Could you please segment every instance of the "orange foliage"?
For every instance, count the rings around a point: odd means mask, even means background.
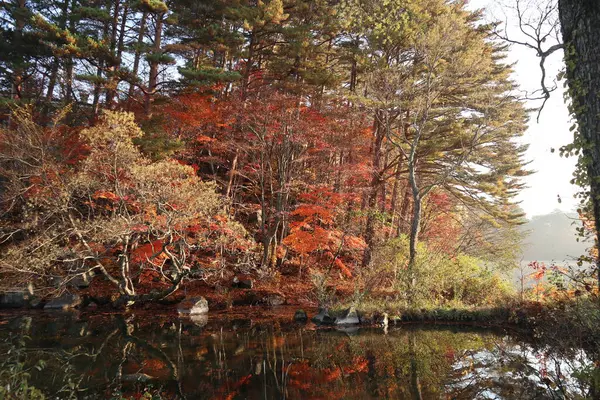
[[[163,243],[161,240],[155,240],[155,241],[142,245],[133,250],[131,254],[131,260],[134,262],[144,262],[153,255],[157,253],[162,249]]]

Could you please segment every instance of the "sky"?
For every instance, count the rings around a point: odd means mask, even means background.
[[[558,149],[573,140],[573,134],[568,130],[572,123],[563,99],[562,82],[558,82],[559,89],[552,93],[537,122],[537,112],[532,113],[527,131],[519,141],[530,145],[525,157],[530,163],[527,168],[536,172],[523,180],[527,186],[517,198],[528,218],[560,210],[568,213],[577,209],[578,200],[573,197],[579,188],[570,184],[577,159],[560,157]],[[512,45],[508,55],[509,62],[516,62],[514,80],[525,90],[531,92],[540,88],[541,72],[538,59],[533,50],[519,45]],[[519,39],[514,23],[515,16],[497,0],[470,0],[471,9],[482,8],[486,10],[486,21],[508,20],[510,36]],[[548,81],[550,87],[562,65],[562,54],[556,53],[547,61]],[[528,102],[527,107],[539,107],[539,102]],[[557,150],[552,154],[552,148]],[[510,4],[510,0],[503,1]]]

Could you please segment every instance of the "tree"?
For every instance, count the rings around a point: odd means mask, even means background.
[[[577,184],[589,186],[589,198],[591,202],[596,230],[596,246],[600,246],[600,100],[597,95],[600,85],[600,66],[596,58],[600,51],[600,3],[590,0],[576,0],[572,1],[558,0],[558,8],[565,51],[566,75],[569,88],[569,96],[572,102],[570,109],[577,123],[577,133],[573,146],[569,146],[567,151],[573,151],[580,155],[576,175]],[[596,260],[596,267],[598,275],[598,284],[600,288],[600,256]]]
[[[49,136],[60,136],[58,127],[48,130],[34,124],[28,112],[22,110],[17,113],[17,128],[2,131],[1,174],[8,182],[8,189],[2,196],[4,220],[8,222],[3,228],[2,240],[6,256],[2,259],[1,272],[7,280],[17,272],[29,278],[35,278],[35,286],[42,286],[44,280],[57,276],[66,284],[75,276],[98,272],[114,286],[121,304],[162,299],[175,292],[198,266],[194,251],[201,249],[210,250],[215,242],[222,248],[227,241],[222,236],[230,237],[232,242],[246,234],[238,224],[228,224],[226,216],[220,214],[221,202],[212,185],[197,178],[194,169],[172,160],[151,162],[142,155],[132,141],[142,133],[130,114],[106,111],[100,125],[81,131],[81,142],[86,151],[73,169],[60,162],[61,153],[53,153]],[[144,274],[153,274],[162,283],[150,293],[144,286]]]
[[[522,42],[506,35],[499,35],[507,41],[532,48],[540,59],[542,103],[540,113],[553,88],[547,88],[545,62],[550,56],[564,50],[565,60],[565,76],[568,87],[569,109],[576,123],[572,128],[575,135],[573,143],[562,148],[560,153],[567,156],[575,155],[579,157],[573,182],[582,187],[581,202],[583,208],[589,208],[595,222],[596,240],[596,247],[600,246],[600,134],[600,102],[595,94],[600,86],[600,71],[595,55],[600,49],[600,41],[597,36],[600,31],[600,4],[592,0],[545,0],[534,3],[537,14],[532,16],[521,0],[514,0],[520,30],[526,36]],[[600,288],[600,256],[595,260],[599,286]],[[563,40],[553,35],[559,29]],[[553,38],[559,42],[548,45],[548,40]]]

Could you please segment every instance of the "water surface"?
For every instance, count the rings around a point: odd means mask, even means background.
[[[531,399],[595,398],[593,383],[597,370],[585,351],[578,349],[557,349],[535,344],[510,331],[459,326],[423,325],[407,325],[388,329],[376,328],[317,329],[314,325],[292,323],[289,313],[267,315],[257,310],[233,314],[223,314],[193,319],[143,312],[127,314],[58,314],[0,315],[0,382],[4,388],[27,384],[47,398],[116,399],[124,398],[251,399]]]

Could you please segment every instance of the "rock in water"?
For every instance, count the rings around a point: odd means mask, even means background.
[[[236,277],[233,278],[233,287],[243,289],[252,289],[253,287],[253,280],[249,278],[240,278],[236,276]]]
[[[294,321],[299,322],[306,322],[308,319],[308,317],[305,311],[300,309],[301,310],[297,310],[294,315]]]
[[[203,327],[207,325],[208,323],[208,315],[206,314],[190,314],[190,319],[195,325],[199,327]]]
[[[81,297],[75,294],[66,293],[61,296],[57,298],[52,299],[45,304],[44,310],[64,310],[74,308],[78,306],[82,303]]]
[[[343,314],[343,316],[337,319],[336,318],[335,324],[338,325],[358,325],[360,322],[357,312],[354,306],[349,308]]]
[[[81,289],[89,287],[92,279],[93,278],[93,274],[91,272],[87,271],[86,272],[80,273],[74,276],[69,282],[70,285],[77,288]]]
[[[0,295],[0,308],[19,308],[24,307],[27,303],[27,294],[24,292],[8,292]]]
[[[319,313],[315,316],[312,319],[313,322],[319,324],[327,325],[331,325],[335,323],[335,319],[330,316],[329,313],[328,309],[324,308],[323,309],[319,309]]]
[[[203,297],[198,297],[194,298],[190,298],[185,300],[179,304],[177,309],[179,314],[192,315],[196,315],[205,314],[209,312],[208,301]]]

